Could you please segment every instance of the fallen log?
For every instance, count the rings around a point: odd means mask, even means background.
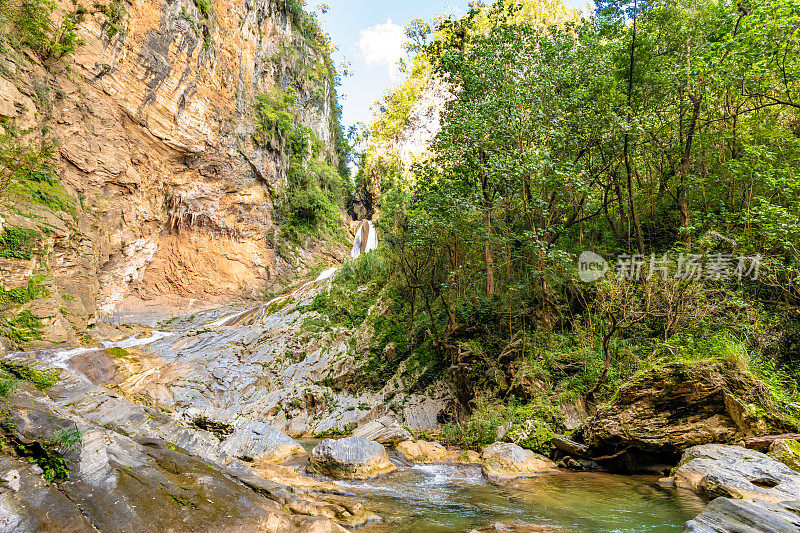
[[[759,449],[768,448],[771,444],[777,440],[789,440],[800,441],[800,434],[784,434],[780,435],[775,435],[749,438],[744,440],[744,444],[746,448],[755,449]]]
[[[551,439],[551,444],[556,448],[571,457],[576,458],[585,458],[588,454],[588,448],[586,445],[578,443],[563,436],[558,435]]]

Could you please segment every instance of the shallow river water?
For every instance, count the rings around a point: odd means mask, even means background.
[[[384,518],[386,522],[370,524],[358,530],[365,533],[404,532],[444,533],[463,532],[495,523],[543,526],[541,531],[600,533],[681,532],[685,522],[700,513],[706,503],[689,491],[666,490],[657,486],[655,478],[594,473],[564,472],[499,484],[491,484],[482,476],[479,467],[450,465],[419,465],[410,467],[400,466],[396,472],[374,480],[336,482],[358,496],[369,509]]]

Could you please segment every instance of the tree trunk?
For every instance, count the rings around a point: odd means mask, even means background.
[[[681,240],[688,242],[690,235],[689,229],[691,221],[690,207],[688,202],[687,187],[688,176],[690,171],[690,159],[693,140],[702,100],[701,98],[689,93],[689,97],[693,104],[692,115],[687,133],[685,146],[682,158],[681,167],[680,182],[677,193],[677,201],[681,219]]]
[[[493,234],[491,215],[491,196],[489,192],[488,178],[485,170],[486,158],[485,152],[480,151],[480,166],[481,184],[483,199],[484,218],[486,226],[485,259],[485,263],[487,284],[486,292],[488,297],[493,297],[495,292],[495,270],[493,248],[491,243],[491,239]]]
[[[641,225],[635,205],[634,196],[634,190],[632,180],[632,171],[630,159],[630,133],[626,131],[624,138],[623,157],[626,170],[626,180],[630,217],[630,222],[633,226],[637,244],[637,249],[640,254],[644,254],[644,243]],[[629,73],[627,97],[628,115],[629,126],[633,116],[632,103],[632,98],[635,58],[635,51],[637,35],[637,26],[638,2],[634,2],[634,8],[631,43],[629,61]]]

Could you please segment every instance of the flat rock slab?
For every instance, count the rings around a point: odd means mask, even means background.
[[[556,470],[556,464],[547,458],[512,443],[495,443],[485,448],[482,453],[482,469],[485,475],[490,478],[511,479],[522,477],[529,477],[543,472]]]
[[[685,529],[685,533],[797,533],[800,529],[800,517],[798,513],[800,501],[785,505],[753,499],[738,500],[720,497],[711,502],[701,515],[687,523]]]
[[[410,432],[403,427],[397,420],[389,416],[385,416],[375,420],[371,421],[355,429],[351,435],[358,436],[389,446],[394,446],[404,441],[408,441],[413,438]]]
[[[237,429],[228,437],[222,445],[221,450],[224,454],[234,458],[256,462],[261,461],[275,463],[281,462],[293,455],[304,453],[303,447],[285,434],[265,423],[249,421]]]
[[[383,445],[361,437],[348,437],[340,439],[324,439],[312,450],[310,458],[309,469],[336,479],[367,479],[377,477],[394,471],[396,467],[390,460]]]
[[[777,503],[796,500],[800,500],[800,474],[782,463],[763,453],[736,446],[710,444],[693,447],[686,451],[675,474],[676,487],[688,489],[708,497],[725,497],[739,499],[757,499]]]

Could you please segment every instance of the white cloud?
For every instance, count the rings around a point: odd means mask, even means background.
[[[385,66],[393,77],[396,73],[398,60],[404,55],[403,45],[405,41],[404,28],[394,23],[388,18],[386,22],[361,30],[359,44],[360,52],[368,66]]]

